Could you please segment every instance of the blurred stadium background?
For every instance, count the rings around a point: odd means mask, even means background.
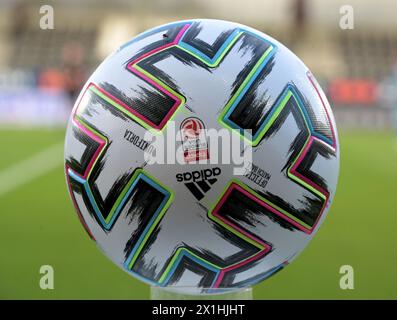
[[[390,109],[379,89],[397,64],[397,3],[393,0],[336,0],[332,1],[312,0],[243,0],[156,0],[68,1],[2,0],[0,6],[0,211],[2,218],[0,237],[0,298],[46,299],[67,298],[98,298],[149,299],[149,288],[118,269],[91,242],[81,227],[68,196],[63,174],[62,153],[65,123],[72,106],[74,97],[90,74],[104,57],[135,35],[147,29],[169,21],[193,18],[212,18],[236,21],[256,28],[278,39],[298,55],[314,73],[328,95],[339,126],[341,145],[341,175],[335,202],[327,219],[314,240],[296,261],[283,271],[255,288],[254,295],[256,299],[349,299],[354,298],[397,299],[395,268],[397,259],[395,226],[397,222],[394,198],[397,178],[397,139],[393,134]],[[41,290],[39,286],[39,267],[47,263],[55,268],[55,290]],[[346,264],[353,265],[355,272],[355,290],[339,289],[339,267]],[[339,27],[340,7],[346,3],[354,7],[354,30],[343,30]],[[54,30],[41,30],[39,7],[45,4],[53,5],[55,26]]]

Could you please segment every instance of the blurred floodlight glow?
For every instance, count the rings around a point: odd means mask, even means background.
[[[134,22],[129,19],[118,16],[112,16],[105,19],[102,24],[97,43],[96,52],[98,57],[102,60],[112,52],[130,39],[137,34],[137,30],[134,26]]]

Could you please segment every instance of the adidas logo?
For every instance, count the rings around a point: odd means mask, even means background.
[[[185,185],[197,200],[201,200],[204,196],[204,194],[210,190],[212,185],[218,180],[215,177],[221,174],[221,169],[217,167],[216,168],[208,169],[197,171],[181,173],[177,174],[176,178],[178,182],[184,182]]]

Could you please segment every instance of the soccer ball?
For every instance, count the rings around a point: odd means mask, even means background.
[[[65,170],[70,194],[81,222],[90,236],[110,259],[130,274],[152,285],[179,288],[183,290],[197,289],[200,293],[218,289],[228,290],[254,285],[281,270],[300,253],[312,238],[325,218],[335,193],[339,168],[338,138],[334,119],[327,99],[310,71],[297,57],[278,41],[256,30],[236,23],[214,20],[190,20],[164,25],[145,32],[119,48],[100,65],[87,82],[76,103],[68,125],[65,149]],[[250,160],[242,165],[242,172],[236,175],[234,163],[212,161],[212,151],[226,150],[230,147],[226,141],[216,147],[209,142],[207,132],[211,130],[229,133],[242,144],[240,155],[251,153]],[[175,150],[164,149],[154,140],[161,137],[176,144]],[[179,159],[172,162],[151,161],[165,152]],[[178,128],[174,138],[169,128]]]

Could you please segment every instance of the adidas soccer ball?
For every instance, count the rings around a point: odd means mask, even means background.
[[[79,217],[87,232],[109,258],[131,275],[153,285],[195,289],[204,292],[218,288],[229,289],[250,286],[263,280],[286,266],[310,241],[325,218],[335,192],[339,168],[339,153],[337,132],[331,109],[323,92],[306,66],[284,46],[274,39],[249,27],[229,22],[212,20],[192,20],[168,24],[145,32],[124,45],[105,60],[91,76],[78,98],[68,125],[65,150],[65,169],[69,191]],[[222,155],[237,138],[241,155],[252,154],[248,161],[243,163],[241,172],[236,175],[234,163],[212,159],[212,151],[218,151]],[[210,130],[231,134],[232,138],[214,147],[208,136]],[[176,147],[162,149],[159,141],[175,142]],[[157,161],[165,153],[175,161]]]

